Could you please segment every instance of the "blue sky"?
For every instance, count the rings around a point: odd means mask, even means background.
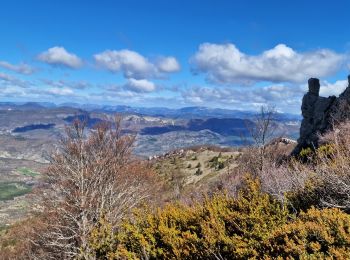
[[[265,104],[275,105],[279,111],[299,113],[301,98],[306,89],[306,82],[309,77],[320,77],[323,95],[339,94],[346,86],[346,77],[349,72],[349,52],[350,48],[348,11],[350,7],[350,1],[224,1],[220,0],[166,1],[108,1],[104,0],[96,1],[30,1],[2,0],[0,11],[0,101],[48,101],[58,103],[69,102],[140,106],[163,106],[168,107],[203,106],[239,109],[255,109]]]

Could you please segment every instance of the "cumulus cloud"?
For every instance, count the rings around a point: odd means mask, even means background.
[[[159,70],[163,72],[169,73],[174,72],[176,72],[180,70],[180,65],[176,58],[171,56],[169,57],[163,57],[159,58],[156,64]]]
[[[114,51],[108,50],[101,53],[94,55],[94,59],[98,65],[109,70],[113,72],[122,72],[126,78],[135,78],[139,79],[142,78],[146,78],[152,76],[156,73],[156,67],[151,63],[144,57],[138,53],[133,51],[126,50]]]
[[[155,84],[152,82],[145,79],[138,80],[136,79],[130,78],[126,84],[123,86],[127,89],[136,92],[151,92],[155,90],[156,88]]]
[[[147,58],[140,54],[134,51],[125,49],[123,50],[108,50],[98,54],[94,54],[94,58],[97,65],[110,71],[116,73],[122,72],[125,78],[143,79],[160,77],[162,73],[169,73],[177,71],[180,69],[180,65],[174,57],[164,57],[160,58],[156,63],[152,62]]]
[[[322,96],[326,97],[334,95],[337,96],[343,92],[346,88],[348,85],[348,81],[346,80],[339,80],[333,83],[332,83],[325,81],[326,82],[322,82],[320,90],[320,96]]]
[[[23,63],[21,63],[17,65],[15,65],[5,61],[0,61],[0,67],[22,74],[30,75],[31,74],[35,72],[35,69],[27,64]]]
[[[191,62],[194,66],[194,71],[200,73],[206,73],[208,81],[225,84],[234,83],[252,84],[259,81],[280,82],[302,82],[311,77],[324,77],[332,74],[339,70],[344,63],[345,57],[328,49],[321,49],[310,52],[299,53],[284,44],[280,44],[269,50],[265,51],[259,55],[248,55],[242,52],[233,44],[219,44],[205,43],[200,45],[198,50],[191,59]]]
[[[60,46],[57,46],[50,48],[46,51],[38,55],[38,59],[43,62],[56,66],[62,66],[76,69],[77,68],[81,67],[83,63],[81,59],[76,55],[72,53],[70,53],[64,48]]]

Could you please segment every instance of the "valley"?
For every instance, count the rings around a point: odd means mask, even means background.
[[[183,186],[189,186],[209,182],[225,172],[227,167],[234,167],[236,157],[240,155],[235,148],[249,143],[248,133],[245,127],[246,120],[252,120],[254,113],[231,111],[234,115],[242,118],[229,117],[230,110],[206,110],[202,108],[191,108],[175,110],[168,110],[144,108],[145,109],[107,108],[84,109],[77,107],[55,106],[44,104],[30,103],[24,104],[0,103],[0,227],[12,224],[26,216],[29,210],[35,211],[34,205],[37,198],[35,194],[36,189],[40,184],[40,175],[45,169],[50,159],[50,154],[55,151],[60,140],[64,135],[65,127],[76,119],[85,121],[88,128],[92,128],[96,124],[104,120],[111,120],[115,113],[120,113],[123,117],[123,132],[137,135],[133,153],[138,157],[150,160],[159,174],[171,182],[180,179]],[[276,134],[294,138],[298,136],[299,122],[296,116],[292,119],[281,114]],[[216,168],[211,159],[223,168]],[[217,117],[207,117],[211,115]]]

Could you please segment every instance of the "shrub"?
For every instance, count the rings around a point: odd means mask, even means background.
[[[237,199],[223,194],[217,194],[210,198],[206,198],[203,203],[190,206],[179,204],[171,204],[153,214],[151,213],[146,214],[140,211],[136,212],[133,219],[125,221],[114,239],[112,243],[98,245],[95,249],[111,259],[127,258],[133,259],[242,259],[262,255],[263,241],[269,237],[269,231],[287,222],[289,214],[280,204],[269,195],[261,193],[259,181],[247,180],[248,187],[239,192]],[[109,235],[105,236],[105,229],[101,227],[92,234],[100,241],[110,241]],[[113,245],[113,251],[109,245]]]
[[[216,169],[214,170],[219,170],[224,168],[225,166],[225,161],[226,163],[225,159],[223,159],[221,154],[220,152],[218,156],[215,156],[209,160],[209,165],[210,167]]]
[[[302,150],[300,160],[293,158],[279,165],[274,161],[266,157],[261,171],[257,171],[257,176],[261,179],[263,190],[271,194],[283,202],[288,200],[292,209],[297,211],[310,209],[313,206],[322,208],[327,207],[329,208],[336,207],[350,213],[350,199],[349,195],[350,189],[350,123],[346,123],[336,126],[335,130],[328,133],[320,138],[322,144],[314,152],[310,148]]]
[[[279,257],[282,259],[323,259],[327,258],[336,259],[350,259],[350,216],[337,209],[329,209],[319,210],[312,208],[305,213],[301,213],[297,220],[285,224],[273,231],[265,244],[266,248],[264,253],[270,257]]]
[[[305,188],[296,190],[291,193],[290,199],[296,203],[296,206],[304,210],[310,208],[311,206],[324,207],[335,207],[340,208],[349,213],[350,211],[350,196],[349,198],[350,189],[350,123],[343,123],[345,124],[338,125],[335,130],[324,135],[321,139],[324,144],[319,147],[315,152],[310,162],[305,165],[302,173],[308,172],[309,179],[306,183]]]
[[[236,199],[225,194],[217,194],[210,198],[206,198],[203,203],[190,206],[182,204],[169,204],[163,209],[159,209],[154,213],[149,211],[136,210],[133,219],[124,221],[116,236],[112,236],[111,227],[103,223],[100,227],[93,232],[94,245],[99,257],[111,259],[246,259],[250,258],[259,259],[322,259],[327,258],[348,259],[350,255],[350,216],[337,209],[325,209],[321,210],[313,208],[296,216],[289,213],[275,200],[271,196],[260,191],[260,185],[258,181],[248,180],[248,186],[240,191]]]
[[[199,168],[198,168],[195,173],[195,175],[200,175],[204,172]]]
[[[305,148],[304,148],[300,151],[299,156],[301,160],[305,161],[310,158],[313,154],[313,150],[309,147]]]

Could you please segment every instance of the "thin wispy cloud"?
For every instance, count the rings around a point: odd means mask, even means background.
[[[9,75],[5,73],[0,72],[0,86],[13,87],[28,88],[33,85],[31,81],[19,79],[19,78]],[[0,90],[1,92],[1,88]]]
[[[16,65],[5,61],[0,61],[0,67],[1,67],[5,69],[13,71],[17,73],[22,74],[29,75],[34,73],[35,71],[35,69],[31,66],[23,62]]]
[[[90,88],[94,85],[84,80],[76,81],[58,80],[42,79],[41,81],[46,85],[53,87],[61,88],[65,88],[67,87],[73,89],[77,89],[82,90]]]
[[[46,93],[51,94],[55,96],[70,96],[74,95],[74,91],[72,89],[68,88],[51,88],[46,91]]]

